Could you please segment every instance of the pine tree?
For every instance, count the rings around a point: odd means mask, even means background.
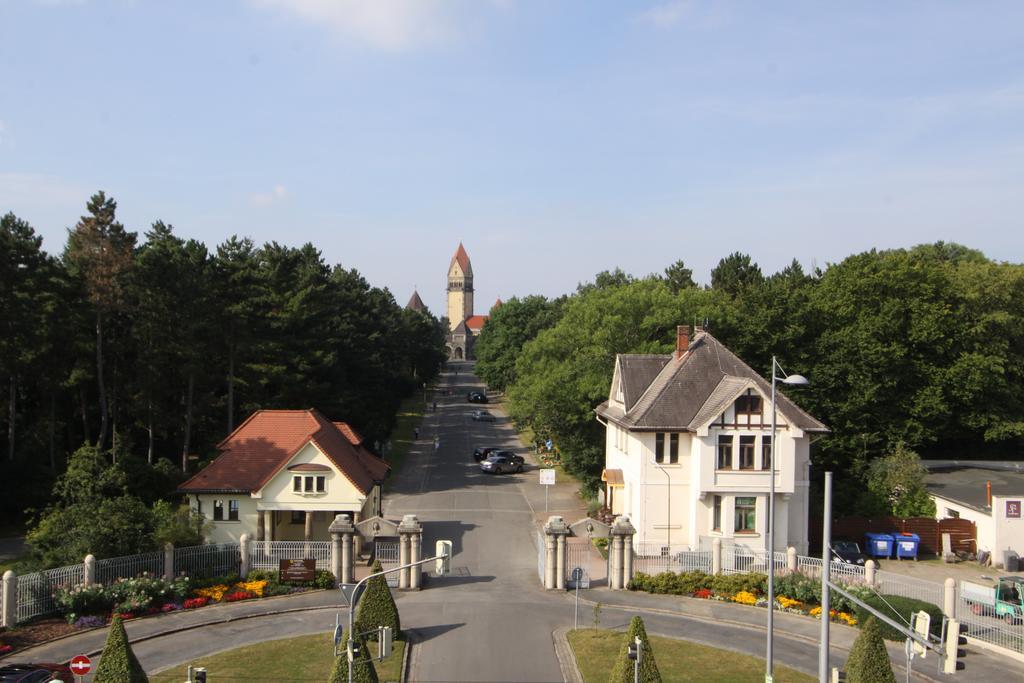
[[[148,678],[133,652],[129,643],[123,623],[118,615],[114,615],[109,628],[108,637],[100,658],[100,662],[93,679],[94,683],[148,683]]]
[[[634,616],[623,639],[619,654],[613,667],[609,679],[609,683],[634,683],[634,662],[628,658],[628,648],[637,636],[641,639],[642,651],[639,675],[639,680],[643,683],[660,683],[662,679],[641,616]]]
[[[353,676],[352,680],[356,683],[378,683],[378,677],[365,640],[357,637],[359,652],[353,663]],[[347,683],[349,662],[345,651],[336,659],[330,676],[329,683]],[[342,643],[347,643],[349,634],[347,630],[342,635]]]
[[[895,678],[879,625],[875,617],[869,617],[865,623],[852,648],[846,663],[847,683],[895,683]]]
[[[384,576],[380,576],[369,580],[365,591],[359,601],[357,615],[358,628],[365,632],[380,626],[391,627],[393,636],[397,638],[400,633],[400,619],[398,609]],[[382,567],[379,561],[375,561],[371,572],[380,572]],[[376,639],[376,635],[370,635],[370,639]]]

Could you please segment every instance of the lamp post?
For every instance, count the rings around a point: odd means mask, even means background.
[[[771,371],[771,458],[768,509],[768,521],[766,533],[766,554],[768,570],[768,609],[765,683],[773,683],[773,639],[774,593],[774,537],[775,515],[774,505],[775,501],[776,445],[777,381],[790,385],[806,385],[810,383],[804,376],[796,374],[787,375],[773,355]]]

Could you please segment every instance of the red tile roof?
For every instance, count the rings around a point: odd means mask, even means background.
[[[489,318],[489,316],[479,315],[475,315],[468,318],[464,321],[466,326],[475,333],[477,333],[481,330],[485,323]]]
[[[461,241],[460,242],[455,254],[452,259],[449,269],[450,270],[453,263],[458,262],[463,274],[467,276],[472,276],[472,269],[468,255]]]
[[[415,289],[405,308],[410,310],[421,311],[425,311],[426,307],[417,291]]]
[[[211,463],[182,485],[179,490],[185,492],[223,491],[256,492],[269,482],[302,447],[311,442],[363,493],[368,493],[376,481],[380,481],[390,468],[385,462],[361,446],[362,438],[345,423],[332,423],[314,409],[302,410],[263,410],[255,412],[217,447],[223,452]]]

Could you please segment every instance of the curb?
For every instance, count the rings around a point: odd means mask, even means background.
[[[411,659],[411,654],[414,644],[418,642],[417,636],[413,630],[405,631],[406,635],[406,642],[399,679],[399,683],[406,683],[408,679]]]
[[[561,627],[554,630],[552,635],[555,652],[563,677],[564,683],[584,683],[582,676],[567,640],[567,634],[571,629],[568,627]]]

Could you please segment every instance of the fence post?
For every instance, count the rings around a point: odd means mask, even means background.
[[[876,564],[874,560],[869,559],[865,564],[865,581],[868,586],[875,586],[875,580]]]
[[[1,620],[3,628],[13,629],[17,623],[18,591],[17,585],[18,581],[17,576],[13,571],[9,570],[4,573],[2,581],[2,595],[3,611]]]
[[[353,583],[353,554],[352,539],[355,529],[348,514],[337,514],[328,529],[332,539],[332,570],[338,585]]]
[[[954,579],[950,577],[944,581],[944,598],[943,611],[944,615],[951,619],[955,619],[956,597],[956,583]]]
[[[632,540],[636,530],[631,523],[627,515],[621,515],[614,520],[611,531],[615,552],[612,556],[611,576],[609,586],[612,590],[620,590],[628,588],[629,581],[631,580],[633,547]]]
[[[398,528],[400,538],[400,563],[409,564],[419,560],[418,554],[420,549],[419,541],[422,533],[422,528],[415,514],[405,514]],[[420,582],[418,575],[422,573],[422,569],[418,566],[408,568],[399,572],[399,590],[418,590]]]
[[[798,554],[795,547],[787,547],[787,568],[788,572],[793,573],[797,572],[798,562]]]
[[[246,579],[250,569],[250,536],[246,533],[242,533],[239,539],[240,565],[240,576],[243,580]]]
[[[174,544],[169,542],[164,545],[164,579],[169,582],[174,580],[175,576],[174,555]]]
[[[83,584],[86,586],[90,586],[94,584],[96,580],[96,559],[93,554],[89,554],[84,558],[83,579]]]
[[[720,538],[714,538],[712,542],[712,575],[719,575],[722,570],[722,543]]]
[[[545,588],[549,590],[559,588],[564,589],[565,550],[564,537],[569,533],[569,529],[561,516],[553,515],[549,519],[544,528],[544,532],[546,536],[545,575]],[[557,575],[560,570],[562,575]]]

